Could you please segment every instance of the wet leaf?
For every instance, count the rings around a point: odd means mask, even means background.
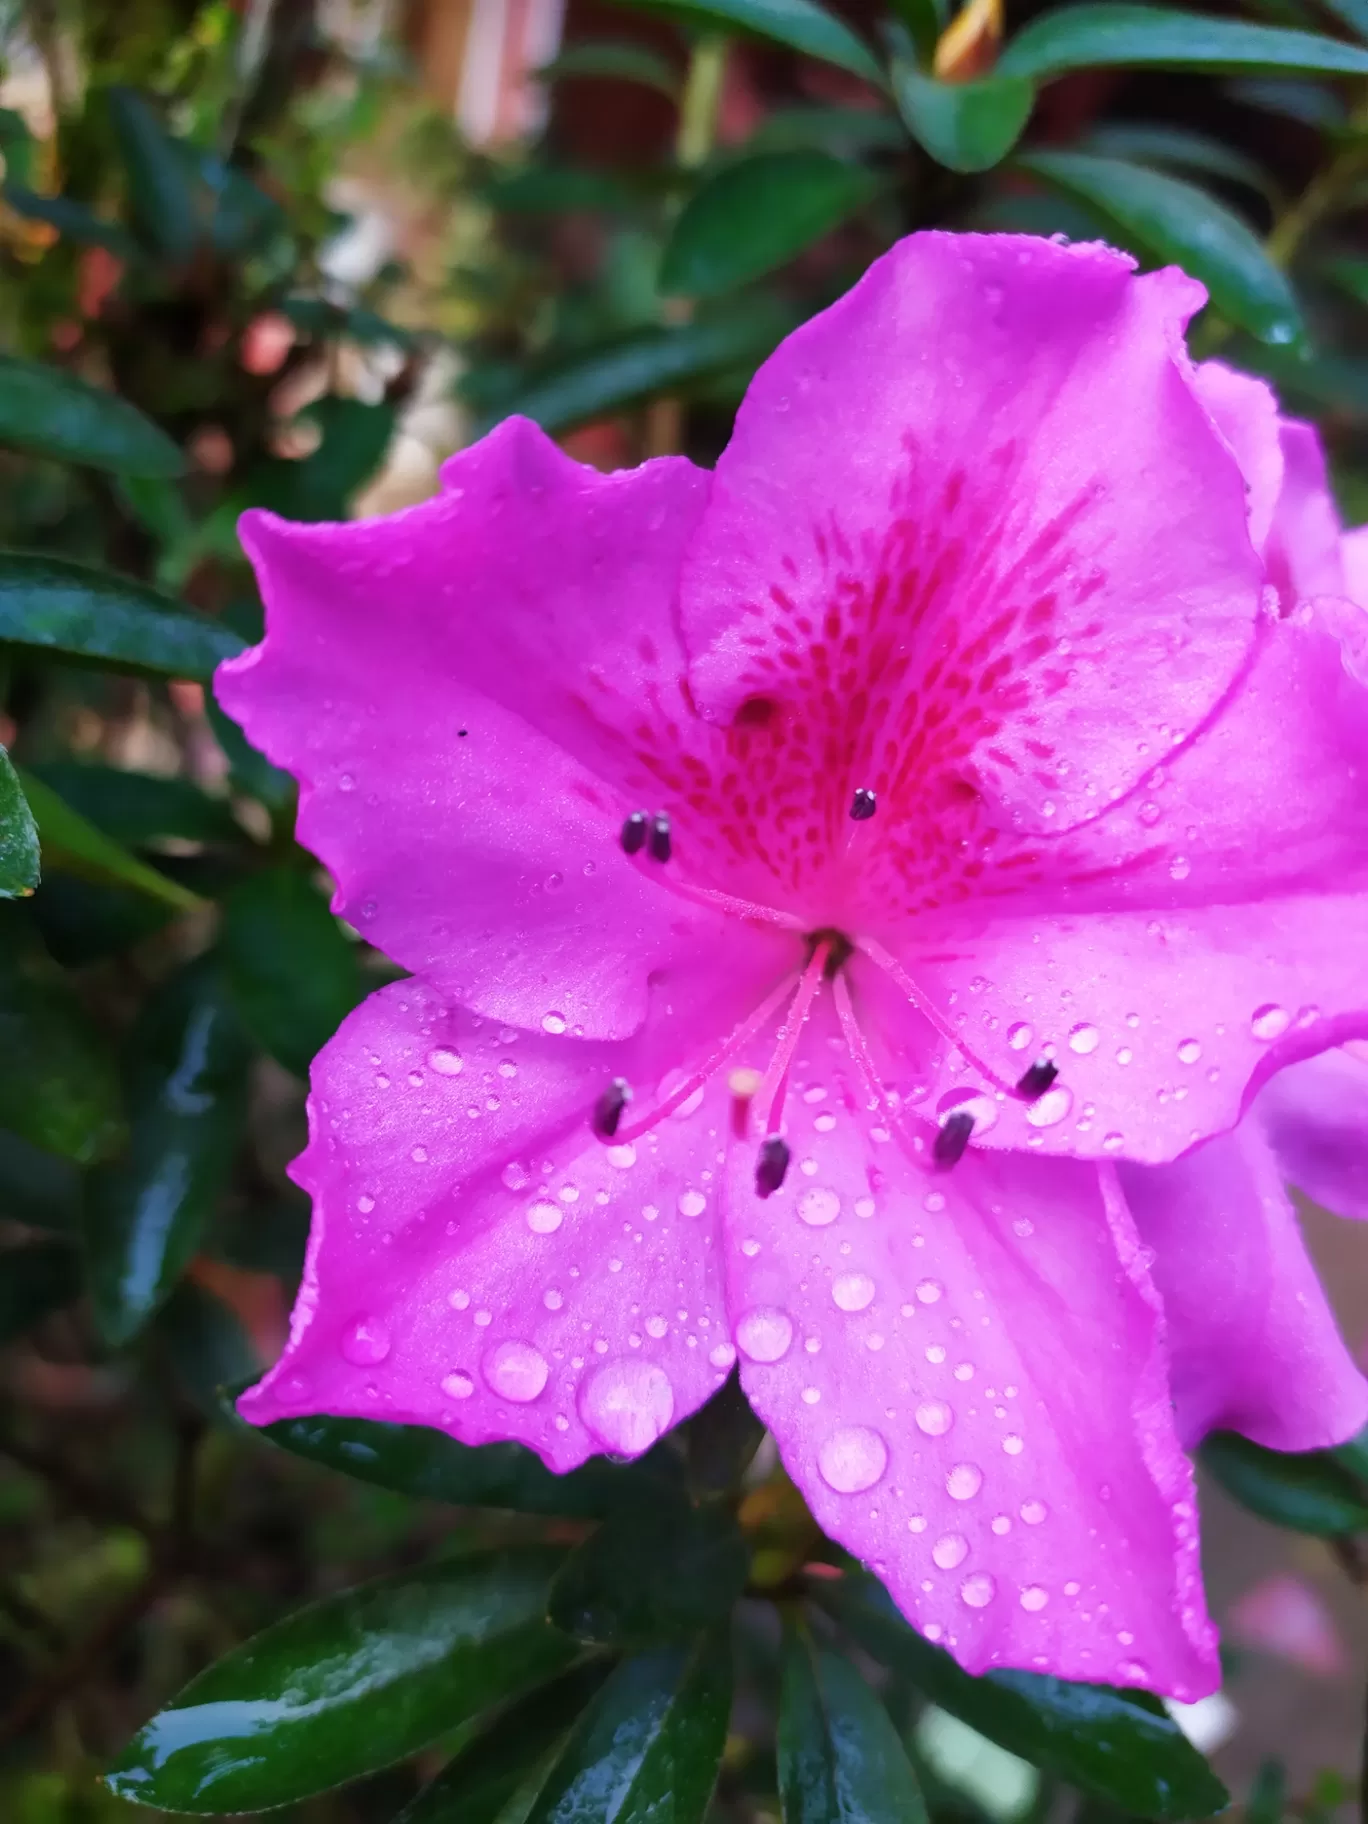
[[[199,897],[134,856],[72,808],[40,778],[22,771],[19,776],[38,828],[44,862],[50,868],[63,869],[97,883],[130,888],[178,911],[192,910],[204,904]]]
[[[861,40],[840,19],[811,0],[638,0],[638,4],[671,14],[691,24],[735,30],[777,42],[819,60],[828,62],[879,85],[883,79],[879,64]]]
[[[1368,1530],[1368,1487],[1329,1450],[1300,1453],[1277,1453],[1229,1431],[1210,1434],[1201,1447],[1199,1459],[1229,1495],[1262,1518],[1293,1531],[1331,1537]]]
[[[127,177],[130,213],[143,243],[168,260],[178,263],[188,260],[200,236],[199,213],[193,158],[168,132],[144,96],[120,84],[107,92],[110,122]]]
[[[32,451],[55,459],[75,462],[118,474],[137,477],[172,477],[181,474],[186,464],[176,443],[125,399],[49,365],[0,354],[0,445]]]
[[[914,136],[940,164],[959,172],[979,172],[1000,163],[1016,142],[1029,119],[1034,100],[1034,84],[1025,77],[995,75],[965,82],[942,82],[903,62],[894,67],[894,93],[903,117]]]
[[[245,1025],[260,1045],[294,1074],[307,1079],[312,1059],[364,995],[357,943],[348,938],[329,910],[325,897],[298,868],[282,867],[260,871],[234,888],[225,901],[221,947],[231,992]]]
[[[1217,72],[1271,72],[1298,71],[1328,74],[1368,74],[1368,50],[1326,36],[1154,6],[1104,3],[1059,7],[1036,17],[1010,40],[997,63],[998,73],[1045,79],[1075,69],[1098,66],[1154,66]]]
[[[908,1756],[885,1708],[858,1671],[841,1655],[817,1647],[804,1627],[792,1627],[786,1632],[778,1729],[778,1774],[784,1824],[906,1824],[926,1824],[926,1807]]]
[[[40,855],[37,828],[18,777],[5,749],[0,746],[0,899],[28,896],[36,887],[40,876]]]
[[[692,1634],[724,1620],[745,1587],[749,1560],[747,1546],[731,1514],[718,1506],[695,1508],[679,1502],[644,1515],[632,1510],[611,1518],[572,1553],[551,1588],[549,1615],[564,1632],[588,1642],[611,1644],[664,1639]]]

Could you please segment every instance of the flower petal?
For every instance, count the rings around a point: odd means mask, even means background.
[[[1263,571],[1249,540],[1244,477],[1196,394],[1180,337],[1203,292],[1174,269],[1135,279],[1130,259],[1098,245],[1066,247],[1031,237],[923,233],[906,239],[875,263],[850,293],[790,336],[752,381],[687,560],[681,602],[694,691],[706,715],[728,721],[745,705],[778,704],[795,732],[791,775],[770,788],[797,801],[818,773],[818,815],[829,794],[843,812],[855,787],[876,789],[884,812],[957,814],[952,787],[986,796],[1036,827],[1068,826],[1135,781],[1146,750],[1195,728],[1239,667],[1253,635]],[[805,748],[837,757],[827,769],[798,764]]]
[[[254,1423],[315,1412],[433,1425],[470,1444],[516,1438],[561,1472],[599,1451],[635,1456],[716,1391],[730,1367],[709,1156],[717,1123],[706,1109],[665,1122],[633,1146],[607,1147],[589,1133],[588,1113],[606,1083],[643,1065],[642,1048],[515,1032],[449,1007],[413,980],[382,989],[352,1014],[314,1065],[310,1145],[295,1172],[315,1201],[307,1267],[285,1355],[240,1405]]]
[[[1171,1360],[1171,1375],[1179,1432],[1189,1447],[1214,1428],[1233,1429],[1277,1451],[1303,1451],[1341,1442],[1368,1423],[1368,1385],[1348,1354],[1305,1248],[1295,1213],[1284,1189],[1279,1165],[1260,1129],[1266,1091],[1236,1132],[1218,1137],[1169,1166],[1118,1166],[1120,1180],[1143,1242],[1154,1251],[1153,1276],[1165,1303]],[[1360,1154],[1368,1162],[1368,1131],[1361,1130]],[[1313,1063],[1281,1073],[1284,1078],[1317,1068]]]
[[[1216,361],[1207,361],[1194,370],[1193,383],[1200,398],[1241,468],[1248,488],[1250,538],[1259,551],[1264,549],[1283,482],[1284,460],[1280,434],[1282,424],[1275,395],[1266,383]]]
[[[983,878],[983,896],[903,931],[897,957],[960,1044],[933,1043],[893,986],[864,973],[857,981],[872,1034],[902,1058],[888,1064],[889,1080],[907,1096],[917,1084],[933,1111],[985,1083],[975,1061],[1009,1085],[1042,1050],[1051,1054],[1060,1074],[1051,1093],[1030,1104],[999,1093],[995,1125],[975,1135],[987,1145],[1162,1161],[1236,1122],[1252,1086],[1281,1066],[1368,1028],[1368,694],[1345,667],[1368,636],[1368,620],[1346,604],[1319,604],[1265,625],[1255,662],[1210,727],[1092,825],[1057,840],[1004,845]]]
[[[1346,532],[1341,539],[1341,562],[1344,570],[1346,591],[1350,599],[1362,608],[1368,609],[1368,525]]]
[[[535,1028],[545,1016],[597,1037],[624,1036],[644,1017],[648,974],[715,954],[722,923],[715,911],[670,895],[655,864],[628,861],[618,840],[625,815],[660,803],[659,786],[633,742],[679,703],[683,664],[673,618],[680,550],[697,517],[707,478],[678,458],[607,477],[568,461],[533,425],[513,420],[447,465],[442,497],[384,520],[329,526],[295,526],[258,513],[244,518],[244,541],[260,573],[269,629],[265,643],[219,671],[218,695],[255,742],[302,781],[299,834],[337,880],[336,908],[393,958],[489,1016]],[[750,934],[738,932],[730,949],[744,953]]]
[[[1277,1157],[1282,1176],[1312,1200],[1344,1217],[1368,1219],[1368,1063],[1357,1046],[1330,1050],[1273,1075],[1260,1092],[1249,1117],[1260,1124]]]
[[[1187,1699],[1211,1690],[1219,1676],[1200,1589],[1191,1471],[1174,1435],[1162,1346],[1162,1316],[1122,1199],[1102,1195],[1097,1167],[971,1152],[953,1172],[926,1176],[866,1111],[860,1083],[820,1007],[804,1038],[786,1108],[793,1163],[783,1187],[763,1202],[754,1192],[754,1154],[735,1147],[728,1168],[726,1255],[728,1302],[746,1390],[823,1529],[878,1571],[903,1611],[974,1673],[997,1665],[1043,1669],[1068,1678],[1145,1684]]]
[[[1323,448],[1314,425],[1286,419],[1281,426],[1284,473],[1265,555],[1270,582],[1277,588],[1285,613],[1299,600],[1310,597],[1344,595],[1346,586],[1339,515],[1331,492]]]

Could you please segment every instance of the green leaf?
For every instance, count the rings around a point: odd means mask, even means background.
[[[1228,1793],[1156,1699],[1142,1691],[1124,1691],[1020,1671],[996,1671],[972,1678],[945,1652],[931,1644],[903,1619],[883,1588],[871,1577],[856,1573],[818,1587],[813,1596],[865,1651],[919,1688],[933,1702],[1011,1752],[1133,1816],[1169,1821],[1207,1818],[1230,1802]]]
[[[941,34],[948,23],[949,7],[946,0],[894,0],[894,10],[902,24],[906,28],[920,62],[930,66]]]
[[[548,1614],[564,1632],[591,1643],[662,1640],[692,1634],[724,1620],[744,1589],[750,1560],[746,1544],[731,1514],[714,1504],[698,1509],[683,1504],[666,1506],[646,1517],[630,1511],[609,1519],[571,1554],[552,1586]]]
[[[1269,258],[1258,238],[1241,219],[1204,191],[1175,178],[1118,159],[1051,151],[1021,154],[1017,164],[1101,212],[1120,227],[1125,237],[1160,259],[1176,263],[1207,286],[1213,305],[1228,319],[1270,345],[1285,346],[1300,342],[1304,328],[1289,280]]]
[[[762,153],[730,164],[696,190],[681,213],[663,255],[659,283],[663,294],[712,298],[732,290],[784,264],[866,205],[877,192],[880,181],[871,173],[816,149]]]
[[[207,695],[205,705],[207,720],[228,762],[232,781],[239,791],[256,798],[271,809],[279,809],[290,801],[295,783],[289,774],[277,768],[249,741],[238,724],[229,717],[212,695]]]
[[[805,1628],[789,1628],[785,1639],[777,1743],[779,1788],[785,1824],[926,1824],[927,1808],[905,1750],[884,1706],[860,1674],[843,1656],[816,1647]]]
[[[83,1165],[110,1155],[124,1139],[120,1090],[114,1063],[102,1038],[81,1007],[69,980],[36,945],[29,923],[17,907],[11,907],[0,921],[0,1126],[37,1146]]]
[[[1201,1446],[1200,1460],[1223,1488],[1246,1508],[1273,1523],[1297,1532],[1333,1537],[1368,1530],[1368,1488],[1329,1451],[1286,1453],[1272,1451],[1231,1432],[1212,1433]]]
[[[241,652],[244,644],[223,625],[179,611],[173,601],[131,579],[46,555],[0,551],[0,644],[6,642],[60,654],[83,662],[171,678],[209,680],[218,663]]]
[[[1091,66],[1155,66],[1207,71],[1264,72],[1298,71],[1329,74],[1368,74],[1368,51],[1327,36],[1151,6],[1101,3],[1058,8],[1033,19],[1007,44],[997,65],[997,73],[1042,79]]]
[[[1322,0],[1327,9],[1351,31],[1361,38],[1368,40],[1368,0]]]
[[[353,498],[378,469],[389,446],[397,415],[393,402],[368,403],[355,399],[329,395],[314,402],[300,414],[300,421],[317,425],[322,437],[316,450],[302,459],[269,458],[259,463],[245,483],[246,504],[261,505],[288,519],[306,521],[346,519]]]
[[[137,254],[137,243],[119,224],[102,218],[84,204],[64,196],[50,196],[37,193],[18,182],[6,182],[0,189],[0,196],[9,207],[26,219],[44,222],[58,232],[60,236],[76,245],[102,247],[120,259],[129,260]]]
[[[515,1824],[540,1792],[567,1742],[571,1726],[603,1683],[610,1667],[601,1659],[576,1668],[509,1708],[478,1736],[398,1815],[393,1824],[496,1824]]]
[[[276,867],[254,874],[234,889],[225,902],[221,945],[232,995],[247,1028],[260,1045],[294,1074],[307,1079],[312,1059],[365,994],[357,947],[330,912],[325,897],[297,867]]]
[[[373,1420],[312,1416],[271,1423],[259,1433],[279,1447],[344,1474],[404,1494],[453,1504],[584,1518],[603,1517],[625,1502],[677,1491],[682,1485],[682,1466],[668,1444],[660,1444],[631,1464],[617,1464],[599,1457],[564,1475],[553,1474],[531,1451],[511,1442],[466,1447],[436,1429]]]
[[[1286,1766],[1278,1759],[1270,1757],[1263,1760],[1255,1774],[1244,1809],[1246,1824],[1280,1824],[1286,1810],[1287,1792]]]
[[[768,39],[856,74],[877,85],[884,84],[880,66],[865,44],[838,18],[811,0],[636,0],[648,10],[664,11],[691,25],[719,27]]]
[[[1173,166],[1239,184],[1267,197],[1272,187],[1269,176],[1254,159],[1216,138],[1181,127],[1156,123],[1123,121],[1103,123],[1093,130],[1083,147],[1085,151],[1145,164]]]
[[[979,172],[998,164],[1016,143],[1030,115],[1034,101],[1034,85],[1027,77],[994,75],[971,81],[950,83],[937,80],[900,61],[893,70],[894,95],[911,133],[940,164],[958,172]]]
[[[905,135],[900,121],[889,112],[853,107],[808,105],[774,109],[765,116],[745,143],[742,155],[749,156],[759,152],[816,148],[844,156],[856,156],[872,151],[898,151],[905,148]]]
[[[583,355],[531,380],[524,389],[506,396],[491,420],[520,412],[551,432],[561,431],[742,365],[756,366],[792,327],[792,314],[769,299],[749,300],[724,316],[699,320],[677,328],[642,331],[602,350]]]
[[[679,98],[679,80],[674,66],[644,45],[630,41],[590,40],[569,45],[552,61],[536,71],[540,79],[549,82],[578,78],[606,78],[632,81],[655,89],[673,100]]]
[[[223,1420],[222,1396],[223,1388],[257,1378],[265,1365],[236,1315],[219,1299],[200,1286],[185,1279],[176,1286],[155,1319],[155,1333],[180,1384],[198,1409],[211,1419]]]
[[[578,1649],[544,1622],[546,1591],[559,1554],[538,1549],[472,1556],[390,1576],[307,1607],[266,1630],[204,1672],[138,1734],[107,1779],[115,1794],[145,1806],[210,1815],[268,1809],[319,1793],[412,1754],[465,1720],[538,1684],[565,1667]]]
[[[70,1162],[0,1129],[0,1219],[17,1222],[65,1236],[74,1236],[78,1227],[82,1177],[77,1167]]]
[[[127,401],[55,367],[0,354],[0,444],[128,476],[165,478],[180,475],[186,466],[179,448],[164,432]]]
[[[65,803],[114,840],[136,848],[163,837],[209,843],[240,842],[244,835],[225,799],[212,797],[186,778],[132,772],[91,762],[57,761],[35,765],[29,771],[59,795]]]
[[[9,107],[0,107],[0,154],[3,158],[6,175],[26,183],[31,175],[33,160],[33,137],[24,116],[17,110]]]
[[[1368,259],[1341,259],[1331,263],[1327,268],[1328,276],[1332,278],[1346,294],[1360,304],[1368,305]]]
[[[731,1703],[733,1666],[726,1634],[718,1632],[691,1643],[642,1652],[617,1666],[528,1804],[510,1807],[500,1824],[687,1824],[697,1824],[706,1814],[720,1767]]]
[[[45,863],[94,881],[128,887],[180,911],[196,909],[204,903],[197,896],[139,860],[80,815],[39,778],[22,770],[19,775],[38,829]]]
[[[0,1346],[29,1330],[50,1313],[72,1302],[81,1292],[80,1258],[70,1246],[60,1242],[46,1242],[0,1251]]]
[[[1339,95],[1314,81],[1291,78],[1250,78],[1229,83],[1226,90],[1231,99],[1249,107],[1284,116],[1320,131],[1337,134],[1347,126],[1346,109]]]
[[[185,150],[172,138],[143,96],[121,84],[108,90],[109,119],[128,179],[130,214],[143,242],[165,258],[178,264],[189,260],[201,235],[193,165]]]
[[[97,1321],[105,1339],[115,1346],[130,1341],[169,1293],[197,1247],[209,1217],[231,1174],[245,1121],[249,1049],[212,961],[200,959],[183,970],[150,999],[130,1040],[132,1132],[126,1155],[92,1176],[88,1186],[84,1219],[89,1279]]]
[[[18,777],[5,749],[0,746],[0,898],[5,899],[28,896],[37,887],[40,875],[40,855],[37,827]]]

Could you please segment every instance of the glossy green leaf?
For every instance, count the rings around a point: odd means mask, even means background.
[[[666,1639],[693,1634],[724,1620],[745,1587],[749,1562],[747,1546],[731,1514],[719,1506],[692,1507],[682,1504],[666,1506],[646,1517],[631,1511],[609,1519],[571,1554],[552,1587],[548,1615],[563,1631],[587,1642],[608,1644]]]
[[[1351,1474],[1357,1482],[1368,1488],[1368,1426],[1340,1446],[1332,1447],[1329,1453],[1333,1459]]]
[[[64,869],[93,881],[130,888],[179,911],[192,910],[203,904],[196,895],[138,859],[86,819],[38,777],[21,770],[20,778],[38,829],[45,866]]]
[[[553,1474],[531,1451],[511,1442],[466,1447],[436,1429],[362,1419],[312,1416],[267,1424],[259,1433],[281,1448],[352,1477],[408,1495],[454,1504],[585,1518],[603,1517],[624,1503],[679,1491],[682,1485],[681,1462],[666,1443],[630,1464],[617,1464],[599,1457],[564,1475]]]
[[[1216,1432],[1205,1439],[1199,1455],[1204,1466],[1230,1495],[1257,1515],[1289,1530],[1330,1537],[1368,1530],[1368,1488],[1328,1450],[1293,1454],[1272,1451],[1231,1432]]]
[[[37,827],[18,777],[5,749],[0,746],[0,900],[26,896],[36,888],[40,875],[40,854]]]
[[[689,1643],[639,1653],[618,1665],[550,1768],[540,1789],[502,1814],[500,1824],[660,1824],[696,1824],[707,1812],[722,1758],[732,1694],[732,1666],[728,1638],[720,1632]]]
[[[126,400],[52,366],[0,354],[0,444],[125,475],[144,477],[179,476],[185,465],[180,449],[168,436]]]
[[[45,1242],[0,1251],[0,1346],[27,1331],[52,1312],[72,1302],[81,1290],[80,1262],[76,1251],[62,1242]]]
[[[124,1137],[120,1091],[114,1063],[104,1041],[78,1001],[68,977],[43,953],[19,907],[10,907],[0,921],[0,1126],[41,1148],[85,1165],[113,1153]]]
[[[42,887],[30,903],[34,921],[51,956],[65,969],[78,969],[122,955],[171,923],[177,912],[161,900],[132,889],[78,876],[56,865],[46,875]]]
[[[173,601],[130,579],[46,555],[5,552],[0,553],[0,645],[6,642],[60,654],[87,663],[166,677],[209,681],[218,663],[241,652],[243,644],[225,626],[179,611]]]
[[[1269,77],[1237,80],[1226,85],[1230,97],[1246,106],[1283,116],[1315,129],[1333,133],[1342,130],[1346,123],[1346,109],[1339,95],[1323,84],[1307,79]]]
[[[681,213],[662,256],[659,284],[663,294],[713,298],[758,278],[788,261],[864,207],[880,188],[876,176],[817,149],[767,152],[728,165],[696,191]]]
[[[316,426],[320,434],[319,446],[303,459],[268,458],[258,465],[246,482],[244,504],[264,506],[288,519],[307,521],[346,519],[353,499],[381,465],[394,431],[397,407],[389,401],[369,403],[356,399],[329,395],[314,402],[300,414],[300,421]]]
[[[1092,66],[1154,66],[1207,71],[1266,72],[1298,71],[1327,74],[1368,74],[1368,50],[1322,35],[1144,5],[1099,3],[1056,8],[1031,20],[1006,46],[996,68],[1001,73],[1041,79]]]
[[[6,182],[0,189],[0,195],[8,206],[25,219],[40,221],[55,229],[61,237],[78,246],[100,246],[124,261],[133,258],[138,252],[136,242],[118,223],[105,219],[83,204],[65,196],[50,196],[37,193],[20,182]]]
[[[310,1062],[364,995],[358,948],[335,920],[322,893],[299,868],[277,867],[254,874],[234,889],[225,902],[221,945],[231,991],[244,1023],[260,1045],[294,1074],[307,1079]]]
[[[63,802],[116,841],[136,848],[164,837],[208,843],[241,842],[243,834],[226,799],[213,797],[186,778],[135,772],[90,762],[59,761],[35,765],[28,770],[60,796]]]
[[[1092,131],[1083,149],[1100,155],[1166,167],[1173,166],[1242,185],[1264,195],[1270,193],[1271,181],[1264,169],[1252,158],[1215,137],[1185,128],[1157,123],[1124,121],[1103,123]]]
[[[289,774],[273,765],[248,739],[238,724],[231,719],[212,696],[206,696],[206,717],[227,760],[234,786],[248,796],[256,798],[272,809],[279,809],[289,802],[295,789],[294,782]]]
[[[894,0],[893,10],[909,35],[919,61],[930,67],[938,41],[949,20],[949,7],[946,0]]]
[[[189,259],[201,234],[193,161],[185,149],[169,134],[151,105],[137,92],[121,85],[109,89],[108,102],[110,121],[127,178],[131,217],[144,244],[165,258],[179,264]]]
[[[1135,1817],[1168,1820],[1205,1819],[1229,1803],[1225,1789],[1157,1700],[1145,1692],[1076,1683],[1022,1671],[996,1671],[972,1678],[945,1652],[931,1644],[902,1618],[884,1589],[870,1576],[856,1573],[814,1589],[814,1598],[866,1652],[917,1686],[933,1702],[1011,1752]]]
[[[611,1665],[604,1657],[579,1666],[510,1707],[472,1741],[394,1820],[394,1824],[503,1824],[521,1824],[529,1807],[542,1789],[566,1745],[572,1725],[603,1684]]]
[[[837,17],[811,0],[637,0],[638,5],[669,13],[690,24],[733,30],[764,38],[849,71],[879,85],[884,81],[880,66],[866,45]]]
[[[551,62],[536,72],[543,81],[552,82],[578,78],[605,78],[630,81],[653,88],[674,100],[679,94],[679,80],[675,69],[667,60],[645,46],[635,42],[608,40],[585,40],[568,46]]]
[[[1016,164],[1088,204],[1120,227],[1125,238],[1162,260],[1174,262],[1206,285],[1216,310],[1269,345],[1290,345],[1300,340],[1303,328],[1297,303],[1287,276],[1271,261],[1256,235],[1242,220],[1204,191],[1173,177],[1125,161],[1079,153],[1047,151],[1020,155]]]
[[[533,419],[549,432],[558,432],[741,366],[758,366],[792,326],[792,314],[769,299],[755,299],[719,317],[708,317],[679,327],[638,332],[609,347],[579,356],[530,380],[525,387],[504,397],[494,418],[519,413]]]
[[[92,1176],[87,1191],[84,1220],[89,1279],[97,1321],[106,1340],[115,1345],[130,1341],[170,1292],[196,1248],[232,1170],[245,1121],[249,1047],[212,960],[200,959],[175,976],[149,1001],[129,1043],[131,1138],[124,1156]]]
[[[804,1627],[786,1631],[777,1740],[779,1791],[785,1824],[926,1824],[926,1806],[905,1749],[884,1706],[855,1667],[841,1655],[816,1646]]]
[[[264,1810],[324,1791],[411,1754],[464,1721],[538,1684],[566,1667],[579,1650],[544,1621],[546,1588],[560,1556],[549,1549],[531,1549],[464,1557],[383,1578],[307,1607],[266,1630],[201,1674],[136,1736],[107,1779],[117,1795],[148,1807],[207,1814]]]
[[[1034,101],[1034,85],[1027,77],[994,75],[971,81],[950,83],[937,80],[904,62],[894,66],[893,87],[900,110],[912,134],[940,164],[959,172],[979,172],[1000,163],[1016,142],[1029,119]]]
[[[1322,0],[1328,11],[1360,38],[1368,41],[1368,0]]]

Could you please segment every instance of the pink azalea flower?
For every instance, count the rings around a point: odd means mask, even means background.
[[[842,301],[791,336],[756,377],[715,473],[672,458],[608,477],[577,467],[530,424],[513,420],[447,464],[440,498],[381,522],[302,528],[254,513],[243,527],[267,599],[268,639],[219,675],[222,703],[301,785],[300,834],[337,880],[337,909],[414,975],[365,1002],[315,1063],[309,1147],[295,1169],[316,1203],[309,1260],[287,1352],[241,1407],[256,1422],[321,1411],[438,1425],[468,1443],[516,1437],[562,1471],[597,1451],[636,1455],[717,1391],[739,1354],[743,1385],[823,1527],[876,1569],[908,1616],[973,1670],[1009,1664],[1199,1696],[1218,1681],[1185,1442],[1219,1419],[1283,1444],[1342,1438],[1368,1418],[1368,1394],[1336,1334],[1265,1155],[1228,1183],[1193,1144],[1235,1126],[1250,1092],[1278,1069],[1368,1029],[1367,717],[1346,657],[1354,611],[1336,601],[1297,604],[1279,420],[1266,388],[1186,360],[1182,328],[1204,294],[1175,270],[1139,278],[1115,252],[1018,238],[920,235],[893,248]],[[1173,1195],[1144,1195],[1145,1164],[1172,1175]]]

